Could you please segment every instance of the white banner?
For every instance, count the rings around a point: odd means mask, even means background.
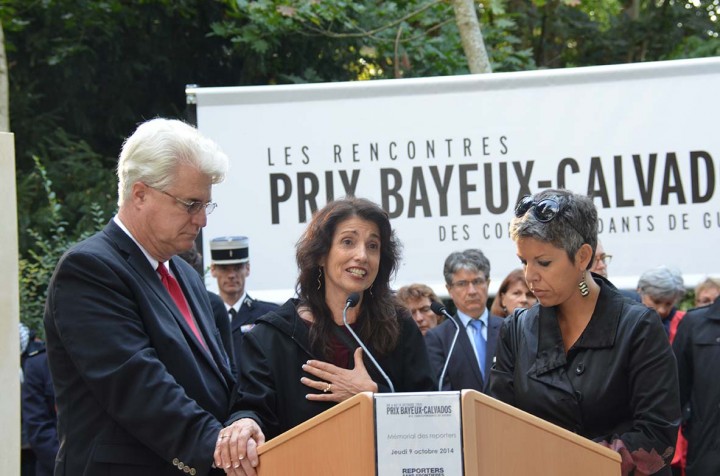
[[[213,198],[219,205],[204,231],[204,256],[209,256],[208,240],[221,235],[247,235],[250,239],[251,272],[248,286],[254,297],[281,302],[292,295],[297,274],[294,256],[296,242],[314,210],[349,193],[378,202],[391,214],[394,228],[405,248],[395,287],[414,282],[427,283],[445,296],[442,266],[449,252],[479,247],[491,260],[491,293],[510,270],[521,266],[507,232],[517,198],[553,186],[593,195],[601,221],[600,237],[607,253],[614,256],[608,275],[616,285],[633,289],[641,272],[661,264],[679,267],[690,286],[708,275],[720,276],[720,255],[713,250],[720,234],[720,202],[717,179],[720,168],[720,136],[717,132],[717,113],[720,109],[720,58],[708,59],[485,75],[284,86],[188,89],[197,96],[198,128],[218,142],[231,158],[231,169],[225,182],[214,189]]]

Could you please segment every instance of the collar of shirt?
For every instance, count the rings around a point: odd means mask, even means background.
[[[465,328],[467,329],[470,323],[473,319],[469,316],[463,313],[459,310],[457,310],[457,315]],[[484,329],[487,329],[488,326],[489,312],[486,308],[483,313],[479,318],[484,324]]]
[[[113,220],[133,241],[140,249],[150,264],[153,270],[157,270],[158,265],[159,261],[151,256],[148,252],[136,239],[122,222],[118,216],[118,215],[113,216]],[[169,265],[165,265],[171,275],[175,276]]]
[[[236,312],[239,312],[247,296],[247,293],[243,293],[243,294],[240,298],[235,304],[231,305],[225,303],[226,308],[229,313],[230,309],[235,309]]]
[[[600,294],[589,322],[570,350],[585,349],[599,349],[612,347],[615,341],[618,327],[626,301],[615,288],[596,278],[594,279],[600,286]],[[532,372],[537,375],[554,370],[565,365],[568,361],[557,317],[556,308],[539,306],[537,315],[538,323],[538,346],[537,353],[538,357],[533,367]]]

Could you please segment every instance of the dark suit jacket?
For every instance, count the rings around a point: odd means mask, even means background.
[[[452,390],[473,389],[485,393],[493,361],[499,332],[503,319],[489,314],[487,334],[485,381],[483,381],[475,352],[470,341],[470,337],[456,313],[452,318],[460,327],[460,332],[449,362],[442,387],[443,390]],[[437,378],[439,379],[457,328],[447,319],[442,323],[425,334],[425,340],[428,350],[431,364]]]
[[[236,360],[235,353],[233,349],[233,344],[232,335],[230,327],[230,323],[227,310],[222,299],[219,295],[207,290],[216,325],[220,332],[220,335],[223,346],[230,360],[233,375],[237,375],[238,370],[236,366]]]
[[[688,461],[686,472],[687,476],[720,475],[720,432],[718,426],[720,395],[720,380],[717,375],[720,371],[720,296],[710,305],[693,309],[687,312],[680,323],[672,345],[676,356],[679,376],[680,403],[686,410],[683,432],[688,442]]]
[[[280,308],[277,304],[256,300],[247,296],[241,307],[239,312],[230,325],[231,326],[233,350],[235,358],[235,366],[239,374],[241,363],[239,359],[244,334],[251,330],[249,324],[255,324],[256,320],[269,312]],[[214,313],[218,316],[223,313],[229,323],[229,317],[227,308],[221,298],[217,301],[213,300],[212,304]]]
[[[75,246],[62,257],[50,282],[44,319],[49,362],[58,405],[58,432],[61,443],[55,470],[56,476],[123,474],[142,475],[225,474],[211,468],[216,439],[222,427],[233,419],[230,415],[234,380],[219,332],[214,322],[207,292],[196,272],[180,258],[171,259],[171,268],[185,294],[209,350],[205,350],[195,337],[154,270],[133,240],[111,220],[104,230]]]

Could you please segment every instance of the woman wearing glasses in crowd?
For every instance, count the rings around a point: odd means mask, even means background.
[[[278,309],[258,319],[253,329],[245,335],[238,361],[240,369],[238,407],[244,409],[236,415],[256,420],[267,438],[272,438],[360,392],[397,392],[430,391],[436,388],[422,334],[407,310],[397,302],[390,288],[390,282],[399,262],[399,248],[387,214],[375,203],[359,198],[348,198],[331,202],[315,214],[297,245],[296,258],[300,272],[297,282],[298,298],[291,299]],[[219,450],[215,464],[223,465],[245,454],[245,444],[254,444],[240,427]],[[346,311],[349,325],[368,348],[383,370],[379,371],[343,324],[343,311],[351,293],[359,293],[358,303]]]
[[[519,201],[510,230],[529,285],[541,305],[518,312],[506,319],[501,330],[489,393],[496,398],[618,451],[622,459],[622,474],[672,474],[669,467],[680,419],[680,409],[676,366],[665,332],[655,311],[623,297],[607,280],[589,272],[597,242],[597,211],[590,198],[562,190],[548,190]]]

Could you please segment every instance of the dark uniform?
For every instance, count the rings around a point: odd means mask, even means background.
[[[269,312],[278,308],[278,304],[253,299],[246,295],[245,299],[239,311],[232,318],[230,326],[231,326],[233,351],[235,358],[235,368],[239,371],[240,364],[239,358],[243,337],[254,325],[258,318]],[[214,315],[218,316],[222,313],[230,318],[230,313],[219,295],[217,300],[211,299]]]
[[[34,341],[34,346],[24,363],[24,381],[22,387],[22,417],[24,428],[27,433],[28,441],[36,457],[35,476],[53,476],[55,458],[58,452],[59,444],[57,433],[57,414],[55,404],[55,396],[47,360],[47,355],[44,345]]]
[[[239,372],[241,363],[239,357],[244,334],[248,332],[254,325],[257,319],[269,312],[278,308],[277,304],[253,299],[244,292],[239,309],[232,308],[228,309],[229,304],[220,299],[211,299],[214,316],[224,315],[231,322],[232,342],[235,359],[235,367]],[[213,266],[249,265],[249,241],[247,237],[241,236],[217,237],[210,241],[211,259]],[[238,273],[250,273],[239,268]],[[241,279],[244,287],[245,274]]]

